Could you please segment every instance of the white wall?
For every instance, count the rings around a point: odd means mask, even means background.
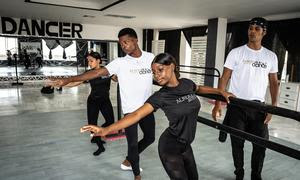
[[[180,61],[179,59],[180,65],[190,65],[191,61],[191,48],[186,39],[183,33],[184,32],[181,32],[180,49]]]
[[[224,62],[225,55],[225,51],[226,37],[227,23],[227,19],[223,18],[218,18],[218,27],[217,34],[216,51],[215,68],[217,68],[220,72],[222,75]]]
[[[118,39],[118,34],[121,29],[125,27],[117,26],[112,26],[100,25],[86,24],[82,24],[83,26],[83,30],[81,34],[83,38],[88,39],[110,40],[114,40],[117,41]],[[134,28],[138,36],[138,41],[140,48],[142,48],[143,36],[143,31],[142,29]]]
[[[187,45],[186,38],[184,36],[183,32],[181,32],[180,47],[180,51],[179,58],[180,56],[179,63],[181,65],[185,65],[186,55],[186,46],[188,46],[190,45]]]

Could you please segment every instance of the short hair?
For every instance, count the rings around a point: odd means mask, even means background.
[[[137,39],[137,35],[134,29],[130,28],[124,28],[119,31],[118,38],[119,38],[123,36],[128,35],[129,36]]]

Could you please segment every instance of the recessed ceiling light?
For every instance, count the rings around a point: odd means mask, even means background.
[[[50,0],[25,0],[25,3],[30,3],[44,5],[56,6],[61,7],[72,8],[88,10],[103,11],[117,5],[127,0],[86,0],[84,1],[80,0],[76,0],[75,4],[74,1],[75,0],[63,0],[65,1],[57,0],[51,0],[51,2],[48,1]]]
[[[123,15],[111,14],[107,14],[103,16],[111,17],[120,18],[129,19],[136,18],[136,16],[131,16]]]
[[[91,15],[83,15],[83,17],[88,18],[95,18],[95,16]]]

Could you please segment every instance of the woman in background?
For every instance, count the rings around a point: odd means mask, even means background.
[[[12,54],[10,50],[7,50],[7,54],[6,52],[7,58],[7,65],[10,66],[12,65]]]
[[[39,48],[37,48],[36,61],[38,65],[38,68],[42,68],[43,67],[42,56],[41,49]]]
[[[93,125],[97,125],[97,121],[99,113],[100,110],[105,120],[105,123],[100,126],[105,127],[106,127],[114,123],[114,114],[112,105],[110,100],[109,95],[111,80],[112,77],[99,77],[89,81],[91,87],[91,91],[89,96],[87,100],[87,110],[88,124]],[[97,69],[101,68],[101,57],[99,53],[97,52],[92,52],[87,55],[87,59],[89,67],[92,69]],[[100,137],[95,136],[91,139],[91,143],[96,143],[98,146],[98,150],[93,153],[93,155],[97,156],[101,154],[101,153],[105,151],[105,149],[103,145],[104,141],[102,141]],[[65,86],[68,87],[72,87],[77,86],[83,83],[84,82],[72,82]]]

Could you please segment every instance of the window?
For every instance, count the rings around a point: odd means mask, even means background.
[[[18,53],[18,40],[17,38],[5,37],[0,37],[0,60],[5,60],[7,59],[7,55],[6,54],[7,50],[10,50],[12,54],[17,53]]]

